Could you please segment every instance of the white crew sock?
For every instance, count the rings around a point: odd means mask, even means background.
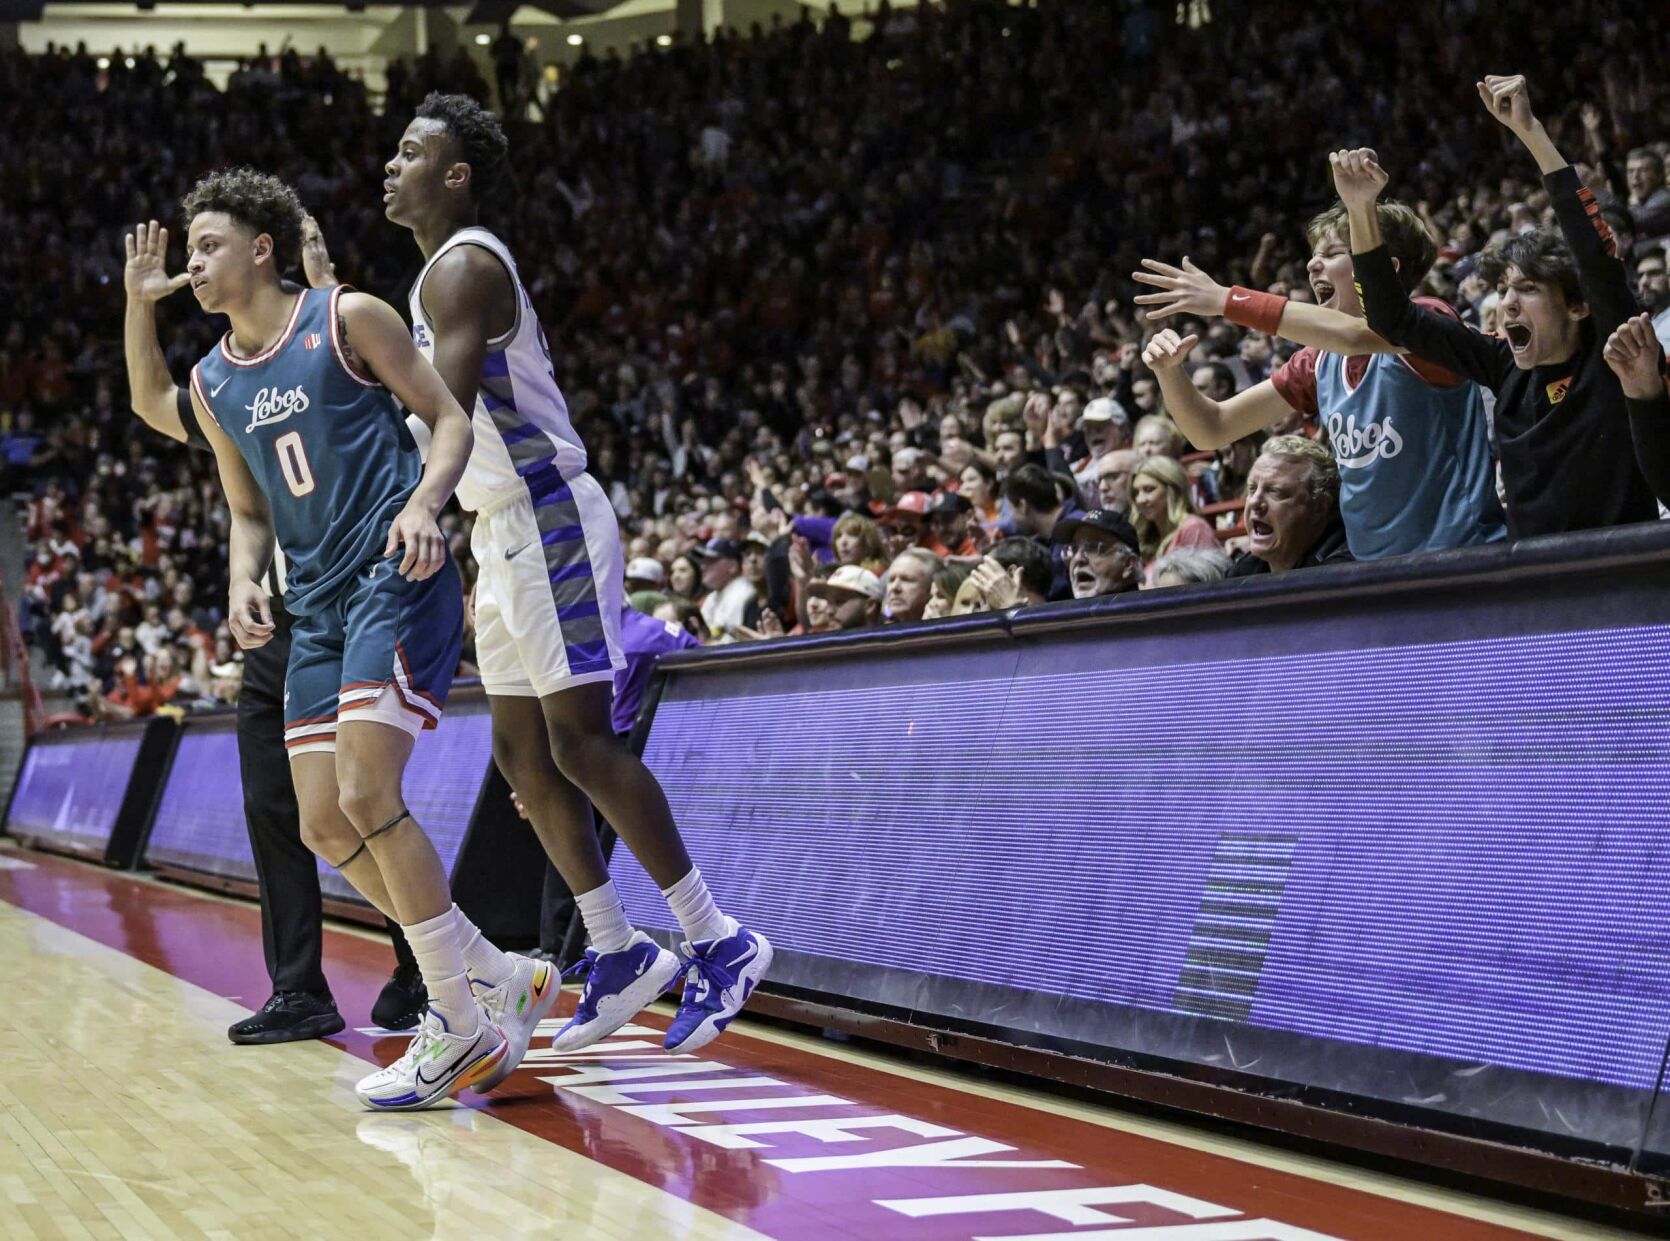
[[[515,976],[515,964],[508,955],[491,943],[454,903],[452,910],[464,963],[470,980],[487,989],[498,986]]]
[[[633,928],[627,919],[622,904],[612,880],[606,880],[602,886],[575,897],[593,949],[600,954],[622,951],[630,945],[633,935]]]
[[[678,920],[689,942],[717,940],[735,934],[739,925],[718,909],[698,869],[693,867],[689,873],[671,888],[662,890],[672,912]]]
[[[426,921],[403,926],[404,931],[424,980],[430,1005],[444,1020],[451,1034],[471,1036],[477,1028],[477,1006],[470,988],[453,911],[449,910]]]

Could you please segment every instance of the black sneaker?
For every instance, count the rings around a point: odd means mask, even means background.
[[[275,992],[258,1012],[228,1028],[228,1038],[235,1044],[271,1044],[315,1039],[338,1033],[346,1026],[332,999],[301,992]]]
[[[372,1022],[381,1028],[393,1031],[415,1028],[427,1005],[427,991],[416,965],[398,965],[381,991],[371,1011]]]

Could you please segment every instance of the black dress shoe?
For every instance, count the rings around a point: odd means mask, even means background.
[[[426,987],[416,966],[399,965],[380,992],[371,1012],[372,1021],[381,1028],[388,1030],[404,1030],[416,1027],[427,1004],[428,997]]]
[[[345,1023],[331,999],[302,992],[275,992],[259,1011],[229,1028],[228,1035],[234,1044],[268,1044],[315,1039],[338,1033],[345,1028]]]

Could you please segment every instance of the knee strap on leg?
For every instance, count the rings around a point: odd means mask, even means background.
[[[372,832],[367,834],[363,839],[367,843],[371,840],[389,831],[405,820],[411,819],[410,810],[401,810],[403,811]]]
[[[363,853],[367,851],[367,846],[363,838],[354,852],[341,862],[334,865],[334,869],[340,872],[344,870],[346,866],[353,862]]]

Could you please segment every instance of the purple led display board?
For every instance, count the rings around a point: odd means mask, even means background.
[[[77,850],[103,850],[111,834],[140,748],[142,733],[137,728],[116,732],[88,729],[61,734],[31,745],[25,755],[7,821],[10,833]]]
[[[146,855],[148,863],[174,865],[225,878],[256,880],[243,811],[241,782],[234,726],[230,716],[213,720],[190,722],[178,739],[174,762],[155,816]],[[429,835],[449,872],[458,856],[490,758],[490,720],[484,702],[469,702],[450,707],[438,728],[420,734],[406,773],[405,790],[408,804]],[[326,895],[351,900],[360,899],[340,876],[320,863],[321,886]]]
[[[1670,626],[1217,658],[1199,643],[1163,663],[1133,638],[1075,639],[1059,652],[998,642],[960,654],[752,665],[669,677],[644,749],[708,883],[727,910],[769,934],[781,949],[775,984],[1005,1032],[1021,1039],[1243,1069],[1255,1048],[1272,1049],[1252,1072],[1390,1099],[1421,1095],[1404,1069],[1369,1079],[1367,1066],[1445,1064],[1452,1095],[1480,1068],[1569,1079],[1631,1098],[1657,1089],[1670,1035],[1670,936],[1666,936],[1662,876],[1670,861]],[[610,865],[635,923],[671,930],[664,899],[624,847]],[[1638,1137],[1643,1113],[1612,1112],[1584,1122],[1597,1141]],[[1528,1104],[1503,1122],[1558,1128]]]

